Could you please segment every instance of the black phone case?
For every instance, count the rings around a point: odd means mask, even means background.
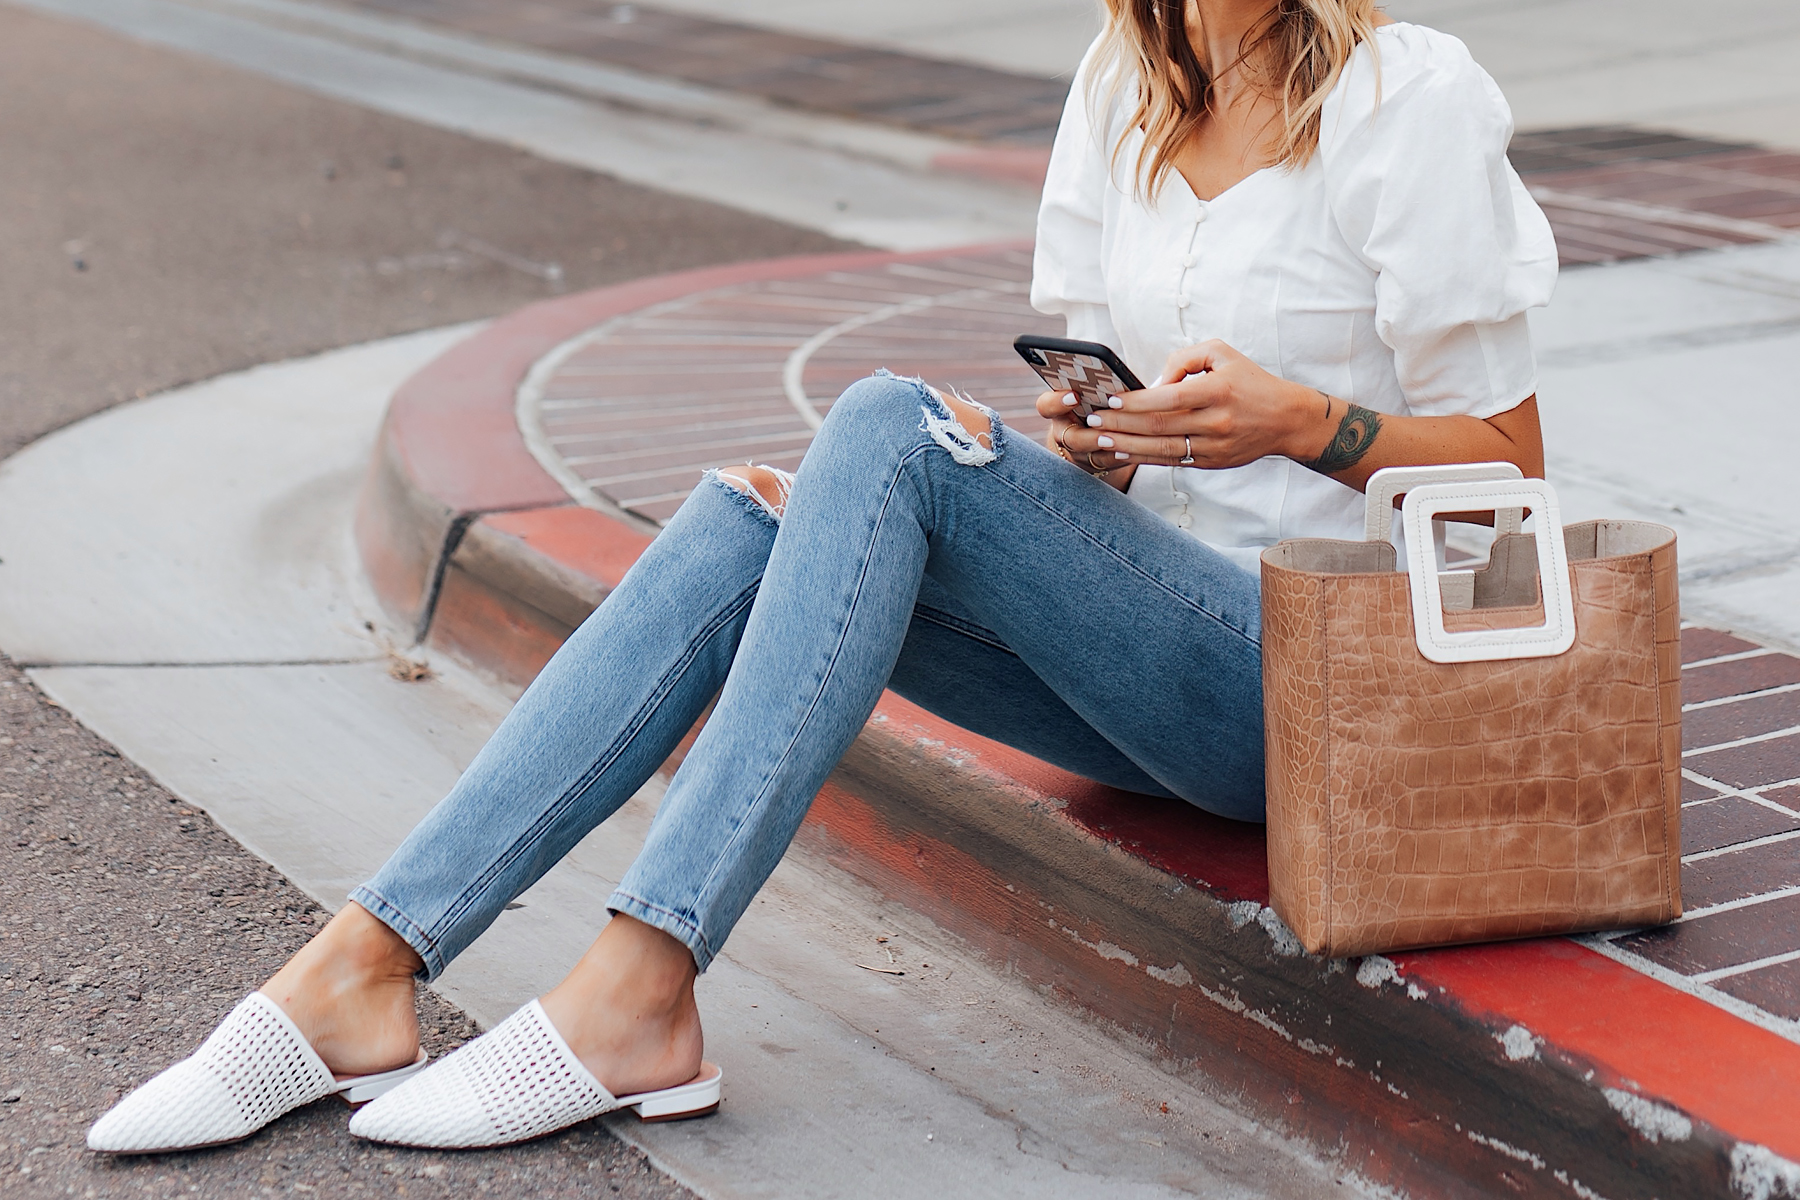
[[[1072,413],[1084,419],[1094,409],[1107,407],[1106,398],[1123,392],[1142,390],[1143,385],[1111,349],[1100,343],[1035,335],[1022,335],[1015,339],[1014,348],[1051,389],[1058,392],[1072,392],[1078,401]]]

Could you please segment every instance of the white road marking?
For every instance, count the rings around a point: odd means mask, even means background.
[[[1683,664],[1683,671],[1765,656],[1778,652],[1768,647],[1759,647],[1754,649],[1715,656]]]
[[[1772,241],[1794,240],[1794,230],[1767,223],[1719,216],[1709,213],[1626,200],[1600,198],[1542,186],[1530,186],[1529,190],[1538,203],[1594,214]]]
[[[1717,914],[1754,906],[1795,896],[1800,896],[1800,885],[1792,885],[1756,895],[1719,903],[1687,911],[1673,923],[1677,924],[1689,922]]]
[[[1769,956],[1738,965],[1716,969],[1696,974],[1690,977],[1697,983],[1709,983],[1715,980],[1744,974],[1767,967],[1779,965],[1800,959],[1800,949]]]
[[[1684,767],[1682,771],[1683,776],[1691,781],[1728,796],[1740,798],[1788,816],[1800,817],[1800,812],[1772,799],[1760,793],[1778,790],[1800,784],[1800,778],[1790,779],[1746,789],[1737,788],[1711,778],[1691,769]]]
[[[1684,865],[1729,855],[1765,846],[1794,840],[1800,837],[1800,830],[1794,830],[1753,839],[1727,846],[1683,856],[1681,861]]]
[[[1758,691],[1685,704],[1681,707],[1683,712],[1698,711],[1745,701],[1783,694],[1800,690],[1800,683],[1793,683],[1769,688]]]
[[[1800,724],[1763,733],[1683,751],[1684,758],[1697,756],[1759,743],[1791,736],[1800,733]]]

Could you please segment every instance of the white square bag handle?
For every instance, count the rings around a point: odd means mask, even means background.
[[[1366,483],[1365,541],[1389,541],[1395,497],[1423,484],[1491,480],[1518,480],[1523,478],[1521,470],[1510,461],[1416,467],[1390,467],[1375,472]],[[1518,509],[1496,514],[1495,534],[1519,533],[1524,516]]]
[[[1417,468],[1387,468],[1369,479],[1366,530],[1369,540],[1387,540],[1394,495],[1405,493],[1402,509],[1415,640],[1421,655],[1432,662],[1455,663],[1556,656],[1572,647],[1575,635],[1573,599],[1558,499],[1546,480],[1524,479],[1517,466],[1505,462]],[[1443,584],[1432,558],[1431,520],[1445,512],[1494,511],[1498,533],[1518,533],[1527,507],[1537,519],[1535,542],[1545,613],[1543,624],[1516,628],[1452,631],[1445,628]],[[1473,580],[1466,571],[1451,574]]]

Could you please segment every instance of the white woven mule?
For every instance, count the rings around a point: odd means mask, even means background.
[[[155,1153],[199,1148],[241,1140],[291,1110],[336,1093],[352,1104],[372,1100],[422,1070],[427,1065],[424,1054],[407,1067],[379,1074],[336,1079],[286,1013],[262,992],[251,992],[226,1017],[193,1055],[171,1066],[125,1097],[90,1128],[86,1142],[91,1150],[120,1154]]]
[[[497,1146],[539,1137],[616,1109],[631,1108],[644,1120],[669,1120],[702,1115],[718,1108],[722,1075],[718,1067],[707,1062],[695,1080],[674,1087],[615,1098],[578,1060],[535,1000],[484,1035],[442,1059],[425,1072],[360,1110],[348,1124],[351,1134],[379,1142],[426,1148],[469,1148]]]

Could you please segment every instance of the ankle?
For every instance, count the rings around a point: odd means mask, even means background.
[[[373,978],[410,978],[422,969],[423,961],[419,954],[389,926],[352,901],[331,920],[316,940],[348,969]]]
[[[661,997],[674,1004],[683,994],[690,998],[698,972],[691,950],[676,938],[662,930],[624,914],[618,914],[609,922],[583,959],[581,965],[646,997]]]
[[[422,960],[402,939],[360,907],[353,904],[340,913],[259,989],[291,1017],[308,1041],[335,1074],[354,1075],[389,1069],[409,1061],[417,1051],[418,1036],[413,977]]]
[[[413,976],[423,963],[415,951],[389,928],[355,904],[347,906],[260,988],[305,1027],[306,1016],[370,993],[403,991],[410,999]]]
[[[616,1095],[685,1083],[700,1067],[704,1039],[693,987],[698,973],[690,950],[672,936],[623,915],[612,920],[567,978],[540,999],[547,1016],[583,1063]]]
[[[308,966],[314,972],[351,987],[381,987],[405,984],[410,986],[421,966],[418,956],[407,947],[402,954],[388,946],[377,944],[336,942],[319,947],[321,951]]]

